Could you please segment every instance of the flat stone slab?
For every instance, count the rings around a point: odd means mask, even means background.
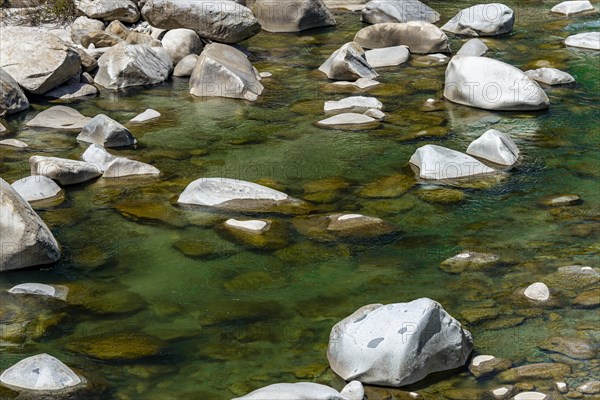
[[[241,200],[260,200],[283,201],[290,198],[287,194],[255,183],[240,180],[223,178],[201,178],[189,184],[184,191],[179,197],[178,203],[212,206],[218,206],[230,201]]]
[[[379,121],[373,118],[366,115],[355,113],[343,113],[325,119],[318,122],[317,124],[322,127],[331,128],[370,128],[375,127],[379,125]]]
[[[366,89],[374,87],[379,85],[381,83],[379,82],[371,79],[365,78],[360,78],[355,81],[339,81],[333,82],[334,85],[343,86],[352,86],[356,87],[360,89]]]
[[[551,10],[551,12],[558,13],[566,15],[570,15],[594,10],[593,5],[587,0],[579,0],[575,1],[565,1],[558,4],[554,6]]]
[[[44,353],[23,359],[3,372],[0,376],[0,382],[6,386],[18,390],[47,391],[51,391],[62,390],[80,385],[82,381],[78,375],[62,362],[54,357]]]
[[[29,161],[31,173],[33,175],[43,175],[58,182],[62,185],[74,184],[84,182],[95,178],[101,175],[101,171],[96,165],[81,161],[52,157],[36,156],[32,156]]]
[[[18,148],[27,148],[28,146],[27,144],[19,140],[15,139],[3,139],[5,140],[0,140],[0,145],[13,147]],[[1,128],[0,131],[2,131]]]
[[[11,186],[16,190],[19,195],[29,202],[38,201],[53,198],[57,196],[61,192],[61,188],[51,179],[42,175],[32,175],[13,182]]]
[[[373,97],[359,96],[352,96],[336,101],[326,101],[324,105],[324,112],[328,114],[353,113],[363,113],[371,109],[382,109],[383,105],[380,101]]]
[[[56,286],[38,283],[24,283],[15,286],[11,288],[8,292],[12,294],[17,294],[34,295],[41,296],[50,297],[62,300],[66,300],[68,292],[68,288],[66,286],[62,286],[58,285]]]
[[[81,130],[85,125],[91,121],[91,118],[84,116],[74,109],[66,106],[55,106],[41,112],[28,122],[27,121],[26,126],[31,127],[47,128],[61,130]]]
[[[525,74],[530,78],[536,81],[544,83],[550,85],[557,85],[574,83],[575,81],[572,75],[568,74],[568,73],[555,68],[540,68],[538,69],[525,71]]]
[[[394,46],[385,48],[369,50],[365,52],[365,56],[369,64],[374,68],[381,67],[397,66],[406,62],[410,58],[410,53],[407,46]]]
[[[147,109],[142,113],[138,115],[129,121],[129,123],[144,123],[146,122],[160,117],[161,115],[158,111],[151,109]]]
[[[568,46],[587,49],[596,50],[600,50],[600,32],[587,32],[570,36],[565,39],[565,44]]]

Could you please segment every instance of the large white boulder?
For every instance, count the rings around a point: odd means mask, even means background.
[[[276,201],[284,201],[290,199],[288,195],[282,192],[254,183],[240,180],[223,178],[201,178],[188,185],[182,194],[177,198],[179,203],[196,205],[211,206],[218,207],[232,201],[257,200]]]
[[[81,63],[79,53],[58,37],[50,33],[33,28],[19,27],[2,27],[2,34],[0,34],[0,66],[17,81],[22,88],[35,94],[42,94],[54,88],[67,81],[79,72]]]
[[[255,69],[245,55],[239,50],[231,46],[218,43],[207,45],[199,57],[189,81],[190,93],[195,96],[204,97],[222,97],[237,98],[252,101],[256,100],[264,88],[260,82]]]
[[[62,185],[67,185],[81,183],[95,178],[103,174],[95,165],[82,161],[73,160],[53,157],[37,156],[32,156],[29,160],[31,175],[43,175],[58,182]]]
[[[61,255],[59,245],[49,229],[27,202],[17,192],[12,186],[0,178],[0,229],[2,233],[0,237],[0,271],[14,270],[39,265],[49,264],[57,261]]]
[[[532,79],[536,81],[544,83],[548,85],[557,85],[574,83],[575,79],[571,75],[566,72],[559,70],[555,68],[540,68],[538,69],[525,71],[525,74]]]
[[[189,55],[198,55],[202,51],[203,46],[199,36],[194,30],[181,28],[177,29],[169,30],[163,37],[161,41],[163,48],[167,51],[171,58],[174,65],[178,64],[183,58]]]
[[[458,368],[465,364],[473,348],[471,334],[462,328],[460,323],[447,313],[439,303],[427,298],[421,298],[408,303],[399,303],[386,305],[374,304],[364,306],[334,326],[330,335],[327,356],[332,370],[346,380],[357,380],[363,383],[394,387],[412,384],[421,380],[431,373]]]
[[[13,77],[2,68],[0,68],[0,116],[6,111],[7,114],[11,114],[23,111],[29,108],[29,101]]]
[[[537,110],[549,108],[549,99],[538,83],[529,78],[524,72],[515,67],[500,61],[486,57],[464,56],[455,56],[450,60],[445,73],[445,81],[444,96],[449,100],[456,103],[489,110]]]
[[[65,106],[54,106],[41,112],[28,122],[27,121],[26,126],[30,127],[47,128],[61,130],[80,130],[92,119],[81,114],[75,109]]]
[[[270,32],[294,32],[301,31],[313,28],[337,25],[334,17],[322,0],[291,0],[283,1],[261,0],[256,0],[251,8],[263,29]]]
[[[396,46],[369,50],[365,52],[365,57],[367,61],[373,68],[382,67],[394,66],[402,64],[409,60],[410,54],[409,50],[407,46]]]
[[[260,24],[250,9],[233,1],[227,0],[147,0],[142,9],[142,14],[151,26],[163,29],[172,29],[183,28],[192,29],[201,37],[224,43],[236,43],[253,36],[260,31]]]
[[[472,177],[480,175],[493,173],[496,171],[472,157],[463,153],[440,146],[434,145],[425,145],[416,150],[410,159],[410,163],[419,168],[419,178],[437,180]]]
[[[85,125],[80,133],[77,137],[77,140],[84,142],[97,144],[106,147],[116,147],[129,146],[138,143],[129,130],[116,121],[103,114],[99,114],[93,118],[90,122]]]
[[[559,13],[566,15],[570,15],[594,10],[593,5],[587,0],[577,0],[573,1],[564,1],[552,7],[551,12]]]
[[[411,21],[406,23],[384,23],[372,25],[361,29],[355,36],[354,41],[364,48],[372,49],[390,47],[403,45],[408,46],[411,53],[423,54],[434,53],[450,53],[449,41],[445,33],[439,28],[431,23],[420,21]]]
[[[568,46],[587,49],[596,50],[600,50],[600,32],[587,32],[583,33],[577,34],[569,36],[565,40],[565,44]]]
[[[328,386],[315,383],[305,382],[297,383],[283,383],[273,384],[256,390],[244,396],[232,399],[235,400],[351,400],[342,395],[336,390]]]
[[[350,112],[355,113],[363,113],[370,109],[382,109],[383,105],[380,101],[373,97],[361,96],[352,96],[350,97],[344,98],[338,101],[326,101],[324,105],[324,112],[328,114],[337,114]]]
[[[158,48],[153,48],[146,45],[131,45],[124,42],[112,47],[98,59],[99,69],[95,77],[95,83],[96,83],[108,89],[121,89],[126,87],[148,85],[160,83],[166,80],[173,67],[172,63],[169,57],[162,56]]]
[[[366,60],[364,51],[360,45],[354,42],[350,42],[345,44],[333,53],[319,68],[320,71],[326,74],[329,79],[338,80],[356,80],[361,78],[372,79],[378,76],[378,75]]]
[[[512,31],[515,19],[514,11],[506,5],[499,3],[491,3],[487,4],[478,4],[461,11],[444,25],[440,29],[453,33],[468,36],[493,36],[505,34]]]
[[[44,353],[33,356],[23,359],[3,372],[0,376],[0,383],[6,386],[17,390],[40,391],[56,391],[63,390],[79,386],[84,384],[81,378],[72,370],[66,365],[54,357]]]
[[[370,0],[362,11],[362,20],[372,24],[394,22],[425,21],[425,22],[434,23],[438,22],[440,18],[440,14],[427,5],[417,0]]]
[[[55,197],[60,193],[61,189],[53,180],[45,176],[39,175],[33,175],[18,180],[12,183],[12,186],[22,198],[29,202],[43,200]]]
[[[133,23],[137,22],[140,17],[140,13],[134,1],[128,0],[76,0],[75,4],[79,12],[90,18],[108,21],[118,20],[122,22]]]
[[[477,157],[481,159],[487,160],[500,165],[511,166],[517,162],[519,155],[519,151],[516,145],[509,135],[494,129],[492,129],[487,131],[477,139],[470,143],[467,149],[467,154]]]

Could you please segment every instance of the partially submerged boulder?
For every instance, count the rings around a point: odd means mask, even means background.
[[[251,8],[263,29],[270,32],[296,32],[318,27],[333,26],[337,24],[334,17],[322,0],[290,0],[283,2],[268,0],[256,0]]]
[[[462,328],[460,323],[448,314],[439,303],[427,298],[421,298],[408,303],[399,303],[386,305],[374,304],[364,306],[334,326],[331,332],[327,354],[332,370],[346,380],[357,380],[368,384],[397,387],[411,384],[421,380],[431,373],[454,369],[463,366],[466,362],[473,348],[471,334]]]
[[[3,27],[0,37],[0,66],[17,81],[22,88],[35,94],[42,94],[54,88],[67,81],[79,72],[81,60],[78,52],[55,35],[32,28],[20,27]]]
[[[17,192],[12,186],[0,178],[0,226],[2,233],[0,237],[0,247],[2,251],[0,255],[0,271],[14,270],[39,265],[49,264],[57,261],[61,255],[58,243],[48,228],[27,202]]]
[[[437,12],[427,5],[417,0],[372,0],[367,3],[362,11],[361,20],[373,24],[392,22],[396,22],[423,21],[431,23],[439,22],[440,16]]]
[[[105,148],[97,144],[91,144],[86,150],[81,157],[85,162],[95,166],[99,170],[101,171],[104,178],[119,178],[137,175],[159,175],[160,171],[152,165],[123,157],[117,157],[107,152]]]
[[[351,42],[345,44],[333,53],[319,68],[320,71],[326,74],[329,79],[338,80],[356,80],[361,78],[372,79],[378,76],[378,75],[369,64],[365,58],[365,53],[361,46],[355,42]]]
[[[359,96],[352,96],[350,97],[344,98],[338,101],[326,101],[324,105],[324,112],[328,114],[337,114],[350,112],[357,113],[363,113],[370,109],[382,109],[383,105],[380,101],[373,97]]]
[[[255,35],[260,31],[260,24],[250,9],[233,1],[227,0],[147,0],[142,9],[142,14],[151,26],[163,29],[170,29],[185,28],[193,30],[201,37],[224,43],[236,43]]]
[[[490,3],[488,4],[478,4],[461,11],[441,28],[442,30],[461,35],[477,37],[478,36],[495,36],[505,34],[512,31],[515,19],[514,11],[506,5],[499,3]]]
[[[524,72],[513,66],[487,57],[461,56],[454,56],[446,68],[445,78],[444,97],[453,102],[474,107],[492,110],[510,110],[517,111],[546,109],[549,105],[549,100],[546,94],[538,84],[527,76]]]
[[[407,46],[396,46],[369,50],[365,52],[365,57],[367,61],[373,68],[382,67],[394,66],[402,64],[409,60],[410,54]]]
[[[459,50],[455,55],[468,56],[483,56],[488,50],[488,48],[482,40],[477,38],[474,38],[467,41]]]
[[[106,147],[115,147],[130,146],[138,143],[129,130],[116,121],[103,114],[99,114],[93,118],[89,123],[84,126],[81,132],[77,137],[77,140],[84,142],[97,144]]]
[[[595,7],[587,0],[577,0],[573,1],[564,1],[552,7],[551,12],[563,14],[567,16],[584,12],[593,11]]]
[[[441,180],[448,179],[474,177],[481,175],[495,173],[494,169],[488,167],[471,156],[437,145],[425,145],[416,150],[410,159],[410,163],[419,168],[419,177],[423,179]]]
[[[266,250],[273,250],[289,246],[289,234],[283,225],[279,221],[263,220],[240,220],[232,218],[224,222],[222,226],[222,231],[224,236],[251,248]]]
[[[525,74],[530,78],[536,81],[544,83],[548,85],[558,85],[574,83],[575,79],[571,75],[566,72],[559,70],[555,68],[540,68],[538,69],[525,71]]]
[[[189,81],[190,93],[195,96],[204,97],[223,97],[236,98],[255,101],[262,92],[264,88],[260,82],[255,69],[245,55],[240,51],[231,46],[217,43],[213,43],[206,46],[198,59]]]
[[[404,45],[408,47],[411,53],[423,54],[434,53],[450,53],[449,41],[445,33],[439,28],[431,23],[420,21],[412,21],[405,23],[383,23],[369,26],[362,29],[355,35],[354,41],[364,48],[375,49]]]
[[[54,106],[41,112],[28,122],[27,121],[26,126],[30,127],[47,128],[61,130],[80,130],[92,119],[81,114],[75,109],[65,106]]]
[[[519,157],[519,150],[513,140],[505,133],[492,129],[487,131],[477,139],[472,142],[468,147],[466,152],[470,155],[482,159],[487,160],[500,165],[511,166],[516,163]]]
[[[32,175],[18,180],[12,183],[12,186],[22,198],[29,202],[44,200],[53,198],[59,195],[62,189],[51,179],[42,175]]]
[[[66,365],[56,358],[45,353],[23,359],[3,372],[0,376],[0,383],[8,387],[19,391],[24,390],[36,392],[57,392],[76,387],[85,385],[85,381]]]
[[[43,175],[58,182],[62,185],[67,185],[81,183],[96,178],[103,173],[94,165],[86,162],[60,158],[39,156],[32,156],[29,161],[32,176],[33,175]]]
[[[380,125],[380,121],[370,116],[363,114],[348,112],[338,114],[319,121],[316,124],[324,128],[341,129],[364,129],[375,128]]]
[[[300,382],[296,383],[282,383],[274,384],[261,388],[241,397],[235,398],[233,400],[277,400],[281,399],[292,400],[363,400],[356,397],[347,397],[331,387],[320,384],[308,382]]]

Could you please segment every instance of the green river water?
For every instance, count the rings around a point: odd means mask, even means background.
[[[496,113],[449,105],[446,110],[426,114],[418,109],[427,98],[441,98],[445,66],[417,66],[413,59],[400,67],[380,69],[380,86],[365,92],[383,102],[388,119],[380,128],[366,131],[328,130],[314,126],[323,116],[323,102],[362,92],[334,88],[316,68],[362,27],[358,14],[337,11],[338,28],[309,31],[302,34],[260,34],[240,44],[250,51],[257,70],[271,72],[274,78],[264,79],[265,93],[254,103],[225,99],[201,99],[190,96],[186,79],[173,78],[164,84],[116,93],[103,91],[99,97],[68,104],[89,117],[102,112],[123,123],[149,107],[162,113],[158,122],[131,127],[139,147],[111,152],[154,164],[163,172],[159,179],[102,180],[67,188],[63,203],[35,207],[63,248],[63,259],[53,267],[2,274],[0,291],[25,281],[68,285],[79,304],[52,310],[63,318],[42,334],[17,346],[0,346],[0,370],[29,355],[47,352],[85,373],[106,379],[109,399],[229,399],[270,383],[306,380],[342,387],[344,383],[329,370],[325,352],[332,325],[365,304],[401,302],[425,296],[438,301],[473,333],[476,354],[492,354],[516,363],[551,361],[553,357],[536,346],[550,335],[583,335],[598,340],[597,312],[571,307],[572,292],[561,291],[561,283],[546,278],[561,266],[577,264],[598,266],[600,219],[600,107],[600,53],[563,47],[567,35],[598,29],[598,16],[568,18],[549,14],[553,2],[509,1],[505,3],[516,10],[517,20],[513,34],[486,40],[490,56],[527,70],[543,59],[576,77],[576,86],[545,88],[552,104],[546,112]],[[393,240],[365,243],[317,242],[291,230],[288,247],[275,251],[252,251],[221,237],[213,226],[236,214],[181,209],[173,202],[189,182],[201,177],[227,177],[267,183],[295,197],[313,200],[317,212],[359,212],[388,220],[403,232]],[[500,181],[477,188],[461,188],[464,200],[446,205],[424,200],[422,185],[372,194],[387,182],[407,181],[413,174],[407,162],[417,148],[429,142],[464,151],[469,143],[491,127],[511,134],[523,154],[521,163]],[[24,123],[50,104],[37,102],[29,112],[9,118],[7,135],[29,143],[28,151],[1,150],[0,173],[9,183],[29,174],[28,158],[34,154],[78,158],[87,146],[77,143],[74,133],[27,129]],[[130,360],[98,360],[77,350],[90,336],[107,335],[117,341],[139,331],[166,341],[161,355]],[[465,249],[499,254],[507,264],[489,271],[452,274],[440,270],[440,262]],[[429,379],[411,388],[429,399],[441,398],[448,388],[491,388],[498,384],[492,379],[477,381],[465,370]],[[538,308],[519,302],[517,291],[538,280],[546,280],[559,299],[549,307]],[[573,361],[569,383],[576,384],[600,372],[598,361]],[[583,204],[554,210],[539,205],[545,197],[567,193],[581,195]],[[470,3],[434,1],[428,4],[439,12],[444,22]],[[461,316],[466,310],[493,308],[497,315],[481,322],[467,323]],[[306,184],[317,181],[324,189],[311,197]],[[427,129],[441,136],[414,138],[414,133]],[[200,253],[195,257],[183,255],[181,243]],[[465,40],[451,36],[454,52]],[[292,217],[271,216],[290,226]]]

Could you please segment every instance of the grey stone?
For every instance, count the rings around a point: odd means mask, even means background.
[[[190,54],[177,63],[173,72],[173,76],[178,77],[187,77],[191,76],[196,65],[198,60],[198,56],[194,54]]]
[[[137,143],[137,142],[129,130],[116,121],[103,114],[99,114],[83,127],[81,133],[77,136],[77,140],[89,143],[94,143],[106,147],[116,147],[129,146]]]
[[[441,28],[442,30],[457,34],[476,37],[479,36],[495,36],[505,34],[512,31],[515,19],[513,10],[505,5],[500,3],[490,3],[488,4],[478,4],[461,11]]]
[[[425,145],[416,150],[409,162],[419,168],[419,178],[437,180],[472,177],[496,172],[472,157],[462,153],[443,147],[435,145]]]
[[[284,2],[268,0],[256,0],[252,9],[262,28],[263,29],[270,32],[296,32],[318,27],[333,26],[337,24],[334,17],[322,0],[289,0]]]
[[[203,48],[201,40],[197,33],[190,29],[174,29],[168,31],[163,37],[161,41],[162,45],[170,56],[174,65],[178,64],[182,59],[189,55],[199,55]]]
[[[409,47],[410,52],[418,54],[439,53],[450,53],[449,41],[445,33],[436,26],[430,23],[421,21],[412,21],[405,23],[383,23],[369,26],[362,29],[355,35],[354,41],[358,43],[362,47],[371,49],[382,48],[404,45]]]
[[[140,13],[135,3],[130,0],[76,0],[75,3],[78,11],[90,18],[98,19],[108,21],[118,20],[123,22],[134,23],[138,21],[140,17]]]
[[[361,78],[372,79],[378,76],[378,75],[369,64],[365,58],[365,53],[361,46],[355,42],[351,42],[345,44],[339,49],[334,52],[319,68],[320,71],[326,74],[329,79],[338,80],[356,80]]]
[[[66,365],[59,360],[45,353],[23,359],[3,372],[0,376],[0,382],[9,387],[18,390],[43,391],[56,391],[74,387],[84,384],[82,379]]]
[[[470,155],[482,159],[487,160],[500,165],[511,166],[517,162],[520,152],[513,140],[505,133],[492,129],[487,131],[477,139],[470,143],[466,152]]]
[[[84,182],[96,178],[103,173],[94,165],[86,162],[60,158],[39,156],[32,156],[29,161],[32,176],[33,175],[43,175],[56,181],[63,185],[69,185]]]
[[[4,113],[12,114],[29,109],[29,101],[14,78],[8,73],[4,69],[0,68],[0,116]]]
[[[31,127],[48,128],[62,130],[80,130],[92,119],[84,116],[74,109],[66,106],[54,106],[43,111],[36,115],[33,119],[26,123],[26,126]]]
[[[437,12],[427,5],[417,0],[370,0],[362,11],[362,20],[372,24],[392,22],[396,22],[423,21],[431,23],[439,22],[440,16]]]

